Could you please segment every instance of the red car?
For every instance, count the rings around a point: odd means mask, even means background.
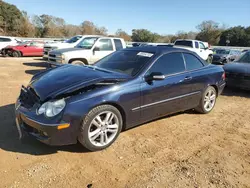
[[[18,45],[14,46],[8,46],[4,48],[3,48],[1,52],[3,56],[21,57],[24,56],[43,56],[43,48],[44,44],[43,43],[35,42],[31,42],[27,43],[22,43]]]

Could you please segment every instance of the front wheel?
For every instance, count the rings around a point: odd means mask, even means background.
[[[212,56],[208,56],[207,61],[206,59],[207,63],[211,64],[212,62]]]
[[[21,57],[21,53],[18,51],[13,51],[12,54],[13,57]]]
[[[89,112],[85,118],[81,127],[79,136],[78,137],[79,142],[86,148],[91,151],[96,151],[104,149],[108,147],[116,140],[118,136],[121,131],[123,122],[122,117],[118,109],[113,106],[109,105],[102,105],[96,107]]]
[[[204,91],[206,92],[204,92],[199,105],[197,108],[195,108],[196,111],[203,114],[206,114],[212,111],[215,105],[217,96],[217,93],[214,87],[210,86]]]
[[[80,60],[75,60],[71,62],[71,64],[76,65],[85,65],[85,62],[84,62]]]

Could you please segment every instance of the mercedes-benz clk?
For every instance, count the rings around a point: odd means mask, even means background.
[[[190,109],[194,109],[199,112],[205,114],[210,112],[214,107],[218,96],[222,91],[225,85],[225,74],[222,68],[214,65],[208,64],[200,58],[194,53],[187,50],[168,47],[149,47],[143,47],[129,48],[112,53],[91,66],[63,65],[40,73],[34,76],[27,87],[22,87],[20,95],[16,103],[16,122],[20,137],[26,132],[42,142],[51,145],[65,145],[74,144],[79,141],[83,146],[92,151],[100,150],[108,147],[116,140],[121,131],[169,114]]]

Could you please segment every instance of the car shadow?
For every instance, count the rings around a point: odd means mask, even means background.
[[[248,90],[244,90],[236,88],[232,88],[226,87],[223,91],[222,95],[227,96],[238,96],[248,98],[250,98],[250,91]]]
[[[9,104],[11,105],[1,106],[0,109],[0,131],[0,149],[17,153],[21,153],[33,155],[46,155],[56,153],[59,151],[65,151],[75,153],[84,153],[89,152],[89,151],[79,144],[72,145],[68,146],[49,146],[42,143],[27,135],[23,136],[25,137],[20,140],[18,137],[18,134],[17,129],[15,123],[15,115],[14,104]]]
[[[45,62],[26,62],[22,64],[24,65],[34,67],[42,67],[47,68],[48,66],[49,65]]]
[[[34,75],[41,72],[45,71],[45,69],[37,69],[33,70],[25,70],[25,73],[28,74]]]
[[[42,58],[36,58],[33,60],[44,61],[46,60]]]

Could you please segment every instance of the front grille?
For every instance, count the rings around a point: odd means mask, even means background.
[[[49,54],[49,57],[51,57],[55,58],[57,56],[54,54]]]
[[[19,98],[21,105],[22,106],[28,109],[32,108],[34,105],[35,104],[39,102],[39,97],[38,97],[33,89],[29,87],[27,88],[23,86],[22,86]]]
[[[44,47],[44,51],[46,51],[47,52],[52,50],[52,48],[50,47]]]

